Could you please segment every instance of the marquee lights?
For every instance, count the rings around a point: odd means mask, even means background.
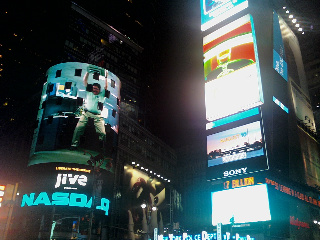
[[[72,171],[83,172],[90,173],[91,171],[92,170],[84,169],[77,168],[71,167],[73,168],[69,167],[56,167],[57,172],[58,171],[62,170],[60,171]]]
[[[36,197],[36,193],[24,194],[22,198],[21,207],[30,206],[36,206],[40,205],[51,206],[61,206],[80,207],[91,208],[93,204],[92,203],[92,196],[88,201],[88,197],[85,194],[71,193],[56,192],[52,193],[51,200],[50,199],[48,193],[44,192],[42,192],[37,196]],[[96,209],[101,210],[105,212],[105,215],[108,215],[110,201],[109,200],[105,198],[101,198],[100,202],[100,206],[96,206]]]
[[[312,197],[297,191],[293,189],[279,183],[270,179],[266,178],[265,179],[266,184],[268,184],[274,186],[274,189],[289,195],[296,198],[304,201],[314,205],[320,207],[320,200],[318,200]]]
[[[159,174],[156,174],[158,173],[151,171],[153,170],[149,170],[148,168],[142,166],[138,163],[137,163],[134,161],[131,162],[131,163],[133,167],[139,167],[141,171],[142,170],[143,170],[148,173],[148,172],[152,174],[153,172],[153,175],[165,180],[165,181],[170,182],[170,180],[166,178],[165,178]]]

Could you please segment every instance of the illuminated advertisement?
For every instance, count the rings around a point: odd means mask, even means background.
[[[271,220],[271,216],[269,204],[268,190],[266,184],[259,184],[261,185],[256,185],[226,190],[216,192],[212,192],[211,196],[212,204],[212,225],[214,226],[219,223],[226,224],[231,224],[231,218],[234,223],[241,223],[254,222],[267,221]]]
[[[316,127],[312,108],[310,100],[303,92],[301,88],[296,84],[293,82],[291,82],[291,90],[293,103],[296,117],[300,120],[302,124],[308,128],[313,132],[317,131],[316,130]]]
[[[276,12],[273,12],[273,67],[287,82],[288,80],[288,73],[287,67],[285,50],[283,42],[282,37],[280,26],[280,21],[279,17]]]
[[[87,164],[88,156],[95,157],[101,155],[100,160],[104,157],[112,157],[112,150],[116,143],[116,138],[118,131],[120,95],[120,88],[121,84],[118,77],[111,72],[103,68],[85,63],[72,62],[68,63],[61,63],[50,68],[47,72],[47,81],[44,85],[39,109],[37,118],[38,126],[35,131],[33,140],[29,165],[52,162],[57,162]]]
[[[249,14],[223,27],[204,37],[203,42],[204,61],[205,91],[206,117],[208,121],[213,121],[263,104],[263,96],[261,86],[261,79],[256,48],[255,37],[252,18]]]
[[[158,235],[158,240],[177,240],[175,239],[182,240],[224,240],[228,239],[247,240],[256,240],[256,238],[252,236],[248,235],[242,236],[241,235],[237,233],[233,235],[232,235],[228,232],[225,234],[221,234],[218,238],[218,234],[216,232],[214,233],[209,233],[205,231],[200,232],[202,233],[194,234],[182,233],[182,235],[169,234],[169,236]]]
[[[208,167],[210,167],[222,164],[256,157],[264,155],[263,143],[262,138],[261,130],[259,121],[248,124],[207,136],[207,147]]]
[[[314,186],[318,184],[320,179],[320,168],[318,162],[319,158],[318,145],[317,141],[311,138],[303,131],[299,129],[298,134],[301,148],[303,164],[303,168],[299,170],[303,172],[304,172],[305,179],[307,184],[310,186]]]
[[[164,226],[164,221],[163,223],[164,215],[163,209],[165,206],[164,202],[165,198],[165,190],[164,186],[158,179],[151,177],[146,173],[127,165],[125,167],[124,184],[126,187],[126,191],[125,195],[127,200],[126,204],[128,211],[128,224],[133,227],[128,231],[139,232],[143,231],[153,233],[153,229],[159,226]],[[136,236],[135,239],[143,239],[143,236],[140,238]],[[161,232],[161,229],[158,230]]]
[[[22,200],[21,207],[29,206],[33,206],[44,205],[49,206],[51,205],[60,206],[81,207],[90,208],[92,207],[93,197],[88,198],[86,194],[71,193],[55,192],[51,195],[45,192],[42,192],[37,195],[35,193],[25,194],[23,195]],[[101,210],[105,212],[105,215],[108,215],[110,201],[105,198],[100,198],[100,205],[95,206],[95,209]]]
[[[94,173],[90,168],[78,168],[71,165],[62,164],[58,165],[52,164],[48,163],[45,170],[41,165],[36,165],[28,169],[30,177],[29,179],[31,187],[25,187],[25,193],[22,197],[21,207],[55,206],[64,206],[80,208],[89,208],[94,207],[94,209],[101,210],[103,215],[108,215],[109,206],[112,193],[112,183],[113,175],[108,173],[104,170],[100,170],[101,174]],[[95,183],[93,183],[94,174],[96,174]],[[35,184],[32,185],[33,180]]]
[[[248,7],[248,0],[200,0],[201,8],[201,30],[204,31],[224,20],[233,15]]]

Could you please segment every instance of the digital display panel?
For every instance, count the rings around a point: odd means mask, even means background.
[[[119,122],[120,88],[121,84],[119,78],[111,72],[103,68],[91,64],[74,62],[58,64],[50,68],[47,72],[47,81],[44,85],[39,109],[37,118],[38,126],[34,133],[29,166],[41,163],[57,162],[87,164],[89,157],[99,157],[100,160],[106,157],[112,157],[114,153],[113,150],[116,144]]]
[[[202,0],[200,1],[201,7],[201,30],[204,31],[233,15],[248,7],[248,0],[236,0],[238,1],[231,0],[227,0],[223,1],[219,0]]]
[[[208,167],[210,167],[222,164],[256,157],[264,155],[264,151],[261,131],[260,122],[259,121],[248,124],[207,136],[207,147]]]
[[[271,220],[271,216],[269,202],[268,192],[266,183],[260,185],[256,185],[232,189],[215,192],[211,193],[212,207],[212,225],[214,226],[218,224],[218,223],[222,223],[223,225],[230,224],[230,220],[233,218],[235,223],[241,223],[254,222],[267,221]]]
[[[132,227],[132,231],[136,232],[137,230],[142,229],[147,231],[148,228],[146,218],[149,221],[151,226],[154,227],[164,223],[166,218],[166,212],[161,210],[165,207],[165,200],[166,190],[163,184],[155,177],[151,177],[145,172],[135,169],[126,164],[124,174],[124,183],[126,200],[124,204],[125,204],[129,213],[128,218],[128,222]],[[153,233],[153,230],[149,231]]]
[[[208,121],[211,121],[231,115],[263,104],[263,97],[261,85],[261,79],[255,40],[255,36],[252,18],[249,14],[223,27],[204,37],[203,42],[204,61],[205,91],[206,117]]]
[[[99,214],[108,215],[109,203],[113,193],[113,183],[114,175],[107,171],[102,169],[100,169],[98,174],[92,167],[79,168],[76,164],[48,163],[44,165],[38,164],[28,167],[27,171],[28,179],[28,185],[25,186],[22,198],[21,207],[55,206],[64,206],[56,210],[65,210],[70,207],[77,207],[74,211],[83,211],[78,208],[91,208],[93,205],[95,209],[104,210]]]

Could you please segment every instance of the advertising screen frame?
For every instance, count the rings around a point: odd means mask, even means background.
[[[211,33],[203,38],[204,63],[205,87],[206,117],[208,121],[212,121],[262,105],[264,101],[263,96],[259,63],[253,20],[251,15],[248,14],[240,18]],[[228,96],[232,96],[233,100],[229,99]]]
[[[269,197],[267,184],[261,184],[257,185],[253,185],[244,187],[236,188],[214,192],[211,193],[212,213],[212,225],[214,226],[219,223],[226,224],[231,224],[230,220],[232,217],[235,223],[249,223],[254,222],[269,221],[272,219],[271,214]],[[236,200],[237,204],[234,204]],[[217,215],[214,213],[218,213]]]

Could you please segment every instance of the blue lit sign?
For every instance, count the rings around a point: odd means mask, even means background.
[[[206,130],[210,129],[227,124],[233,122],[259,114],[259,110],[257,107],[243,112],[242,112],[226,117],[206,124]]]
[[[289,113],[289,109],[276,98],[273,96],[273,102],[275,103],[282,109],[287,113]]]
[[[248,7],[248,0],[236,0],[238,1],[230,0],[221,1],[215,0],[200,0],[201,8],[201,30],[204,31],[224,20]]]
[[[282,38],[278,15],[274,12],[273,15],[273,64],[273,68],[287,81],[288,81],[287,70],[287,65],[286,61],[285,54],[284,46]]]
[[[50,205],[61,206],[82,207],[91,208],[92,206],[92,199],[91,197],[88,201],[88,197],[84,194],[73,193],[55,192],[52,195],[52,200],[51,200],[46,192],[42,192],[37,196],[37,198],[35,193],[25,194],[23,195],[22,200],[21,207],[28,206],[37,206],[43,204],[41,205],[52,206]],[[108,215],[109,206],[110,202],[109,200],[105,198],[101,198],[100,205],[101,206],[96,206],[96,209],[100,210],[105,211],[105,215]]]

